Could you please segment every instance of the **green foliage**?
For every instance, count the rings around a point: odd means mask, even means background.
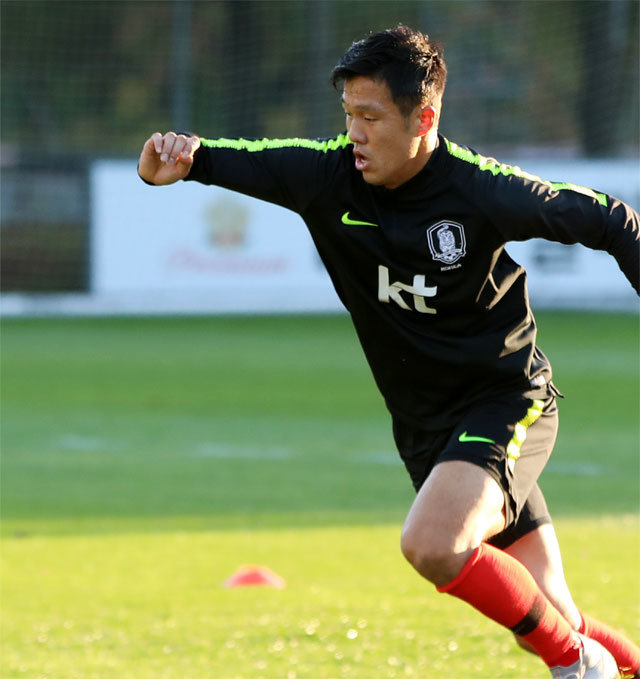
[[[368,3],[352,0],[333,2],[222,0],[214,2],[125,0],[6,0],[1,4],[2,94],[2,142],[32,153],[137,154],[142,140],[153,130],[182,127],[210,136],[330,136],[342,130],[340,106],[332,98],[327,79],[334,64],[352,41],[401,22],[420,28],[445,44],[450,73],[444,120],[444,133],[472,145],[539,145],[581,148],[589,154],[625,154],[638,145],[638,64],[635,51],[639,8],[634,0],[553,2],[410,0]],[[591,115],[591,101],[607,101],[598,116]]]

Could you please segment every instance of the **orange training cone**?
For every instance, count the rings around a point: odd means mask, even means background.
[[[285,580],[280,576],[265,566],[251,565],[246,565],[241,567],[223,583],[226,588],[265,586],[281,589],[286,586]]]

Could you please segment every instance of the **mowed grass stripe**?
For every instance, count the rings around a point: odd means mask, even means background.
[[[147,522],[154,529],[177,516],[187,517],[191,525],[220,525],[233,516],[255,515],[264,527],[263,517],[291,514],[291,522],[351,521],[368,514],[372,523],[401,520],[413,492],[401,466],[368,463],[373,458],[392,460],[394,448],[388,416],[362,356],[347,316],[309,317],[10,320],[2,324],[2,511],[4,531],[29,532],[29,521],[39,522],[39,530],[56,530],[56,519],[64,520],[64,530],[89,528],[91,518],[105,530],[112,519],[115,532],[125,523]],[[554,361],[557,385],[568,397],[560,402],[562,426],[550,470],[542,479],[554,512],[634,512],[638,506],[638,325],[633,315],[539,314],[540,344]],[[603,476],[571,475],[571,464],[578,470],[598,466]],[[201,451],[253,451],[252,455],[207,455]],[[274,459],[273,450],[288,451],[285,459]],[[588,354],[593,371],[583,369]],[[603,373],[604,365],[613,365],[611,375]]]

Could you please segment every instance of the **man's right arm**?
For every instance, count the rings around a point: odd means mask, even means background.
[[[335,181],[340,171],[346,167],[344,151],[351,144],[346,134],[327,140],[294,138],[284,139],[208,139],[170,132],[163,136],[156,132],[146,143],[140,158],[139,173],[142,179],[153,184],[170,184],[180,179],[218,186],[249,195],[302,213],[328,182]]]

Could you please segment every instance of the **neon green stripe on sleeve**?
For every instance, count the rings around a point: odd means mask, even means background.
[[[511,175],[523,178],[532,181],[538,182],[549,187],[554,191],[566,190],[570,190],[595,199],[602,206],[607,206],[607,198],[605,194],[599,193],[591,189],[567,182],[552,182],[541,178],[527,172],[518,167],[500,163],[494,159],[485,157],[479,154],[474,153],[468,149],[463,148],[452,142],[445,140],[447,148],[450,154],[459,159],[478,166],[481,171],[486,171],[491,172],[494,176],[499,174],[505,176]]]
[[[226,138],[212,139],[201,138],[201,142],[204,147],[213,148],[223,148],[236,150],[240,151],[257,152],[273,149],[294,148],[303,148],[317,151],[325,153],[345,148],[352,143],[347,134],[342,134],[334,139],[324,140],[316,140],[300,138],[274,139],[249,140],[241,138],[237,139],[230,139]]]

